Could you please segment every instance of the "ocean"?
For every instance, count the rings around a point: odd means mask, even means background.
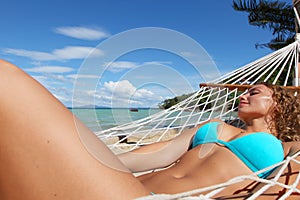
[[[115,126],[119,125],[140,119],[147,117],[160,111],[161,111],[161,109],[155,108],[140,108],[136,111],[132,111],[128,108],[69,108],[82,122],[94,132],[96,132],[114,127]]]
[[[120,125],[127,123],[147,117],[163,110],[156,108],[139,108],[136,112],[132,111],[128,108],[69,108],[86,126],[94,132],[97,133],[104,130]],[[199,120],[199,115],[194,114],[191,118],[189,111],[185,111],[182,116],[188,116],[189,120],[189,123],[196,124]],[[172,126],[182,125],[188,117],[177,118],[174,124],[172,121]],[[223,116],[224,120],[229,119],[236,119],[237,116],[235,112],[227,116]],[[211,113],[204,113],[201,119],[203,120],[208,119]],[[217,112],[214,112],[213,118],[218,116],[221,113]],[[176,112],[168,117],[176,116]],[[168,122],[166,122],[160,125],[166,126]]]

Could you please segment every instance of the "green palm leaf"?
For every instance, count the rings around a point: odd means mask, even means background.
[[[272,32],[273,36],[276,36],[270,42],[263,44],[256,44],[255,47],[266,47],[275,50],[287,45],[294,41],[295,33],[295,17],[292,5],[288,4],[285,2],[281,2],[278,0],[274,1],[260,0],[259,1],[253,0],[233,0],[233,8],[237,11],[248,12],[248,20],[250,25],[256,26],[261,28],[266,29]]]

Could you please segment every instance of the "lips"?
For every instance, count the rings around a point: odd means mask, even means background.
[[[239,104],[239,107],[242,106],[250,104],[244,101],[241,101]]]

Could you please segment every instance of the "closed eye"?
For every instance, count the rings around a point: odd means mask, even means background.
[[[258,88],[254,88],[252,89],[251,89],[247,92],[251,95],[249,96],[255,95],[261,93],[261,92]]]

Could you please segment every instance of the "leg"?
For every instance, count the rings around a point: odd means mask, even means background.
[[[126,196],[128,199],[149,194],[139,181],[136,180],[132,174],[127,172],[120,162],[108,149],[105,145],[98,140],[93,142],[94,137],[92,133],[83,125],[79,121],[75,122],[72,114],[43,87],[21,70],[7,62],[0,60],[0,158],[1,162],[0,169],[0,199],[92,199],[124,199]],[[81,131],[80,135],[84,135],[85,142],[92,142],[94,150],[102,156],[101,162],[89,153],[81,142],[79,135],[77,131]]]

